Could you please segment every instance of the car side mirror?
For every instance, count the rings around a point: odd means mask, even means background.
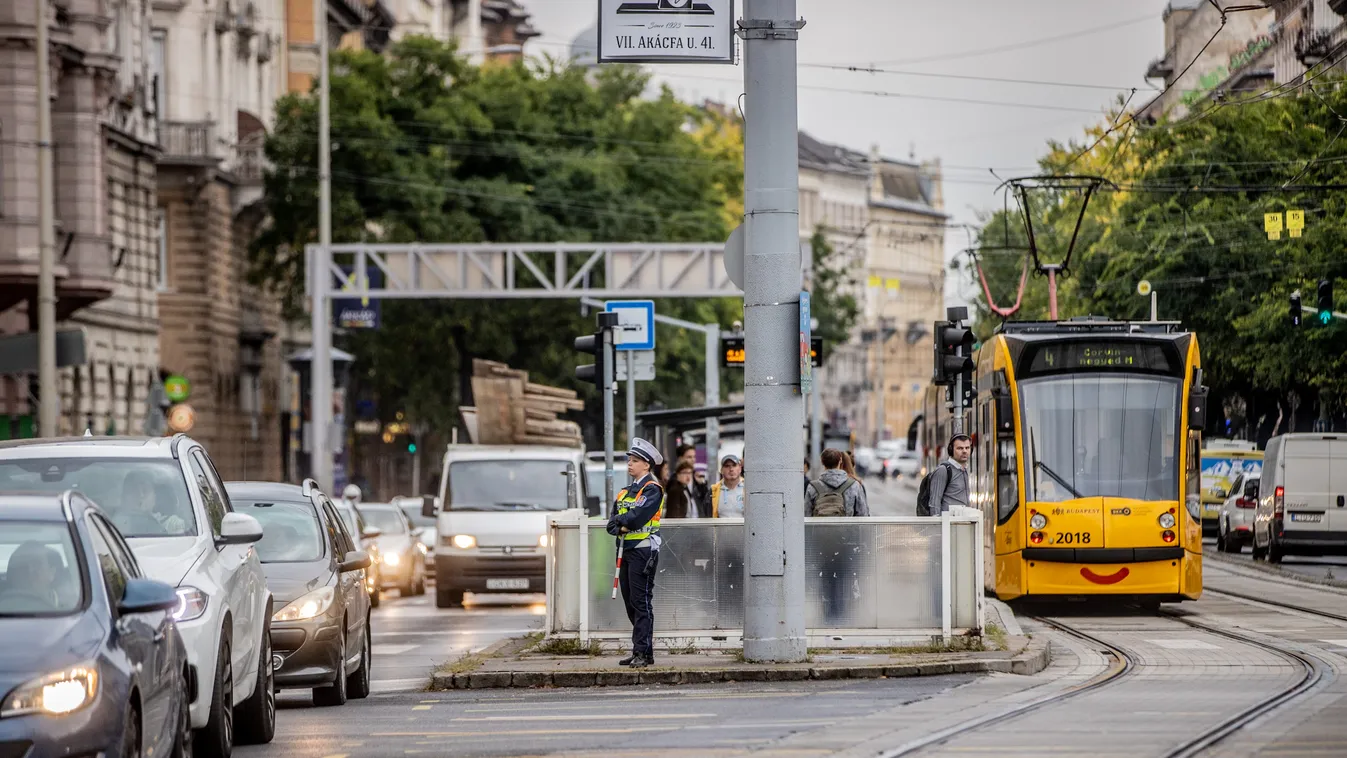
[[[383,534],[382,530],[376,527],[365,527],[362,533],[362,537],[367,538],[377,538]]]
[[[424,518],[436,518],[435,497],[431,495],[424,495],[422,498],[422,504],[421,513]]]
[[[361,550],[357,550],[348,552],[338,566],[339,572],[344,573],[369,568],[372,562],[368,552]]]
[[[591,517],[600,516],[602,512],[602,505],[599,496],[595,495],[586,496],[586,514]]]
[[[180,602],[174,587],[159,581],[143,578],[129,578],[126,583],[122,597],[117,606],[119,614],[140,614],[161,611],[165,612],[174,610]]]
[[[263,527],[255,518],[249,515],[235,512],[225,514],[223,518],[219,537],[217,543],[225,545],[251,544],[260,541],[263,537]]]

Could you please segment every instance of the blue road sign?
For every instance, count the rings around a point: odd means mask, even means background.
[[[655,346],[655,308],[653,300],[628,300],[624,301],[606,301],[605,311],[617,313],[619,317],[619,328],[615,334],[616,349],[620,351],[630,351],[653,350]]]
[[[338,328],[349,329],[379,329],[381,313],[381,303],[377,298],[361,297],[347,298],[333,297],[334,322]],[[368,281],[363,289],[357,281],[358,274],[352,271],[353,266],[341,266],[346,280],[342,289],[346,291],[382,287],[384,278],[382,270],[372,264],[367,264],[365,273]]]

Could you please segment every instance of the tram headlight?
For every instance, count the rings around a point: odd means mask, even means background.
[[[1046,517],[1042,514],[1035,514],[1031,516],[1029,524],[1033,530],[1040,530],[1046,527],[1047,521]]]
[[[1164,529],[1171,529],[1176,525],[1176,520],[1173,514],[1166,512],[1161,514],[1158,521],[1160,526]]]

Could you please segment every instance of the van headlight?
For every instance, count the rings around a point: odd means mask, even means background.
[[[399,554],[390,552],[382,557],[385,564],[391,567],[395,567],[399,564],[400,558]]]
[[[470,549],[476,547],[477,541],[474,536],[465,534],[459,534],[444,538],[446,542],[456,548],[461,549]]]
[[[273,615],[273,621],[285,622],[311,619],[323,614],[332,606],[335,595],[334,590],[330,587],[323,587],[306,594],[292,601]]]
[[[91,662],[31,680],[12,691],[0,705],[0,718],[35,713],[54,715],[68,714],[84,707],[91,703],[97,695],[99,679],[95,664]]]
[[[549,539],[549,535],[545,534],[540,536],[538,542],[538,546],[544,548],[548,547],[550,541]]]

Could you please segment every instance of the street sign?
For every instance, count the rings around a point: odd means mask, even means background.
[[[1279,240],[1281,232],[1283,228],[1283,218],[1281,213],[1264,213],[1265,225],[1265,230],[1269,240]]]
[[[1139,281],[1137,288],[1138,295],[1142,296],[1146,296],[1150,294],[1152,290],[1152,286],[1149,281],[1144,279]]]
[[[1302,236],[1302,231],[1304,227],[1304,210],[1287,210],[1285,216],[1285,224],[1291,238],[1297,238]]]
[[[380,326],[381,304],[379,300],[365,296],[353,298],[333,298],[334,320],[338,328],[351,329],[376,329]],[[349,266],[342,266],[345,280],[341,291],[366,291],[384,286],[384,278],[382,270],[376,265],[369,264],[365,268],[364,282],[360,281],[360,275]]]
[[[799,356],[800,388],[801,394],[808,395],[812,391],[813,375],[812,326],[810,312],[810,293],[803,290],[800,294],[799,309]]]
[[[599,42],[598,59],[601,63],[733,63],[735,47],[734,0],[599,0]]]
[[[654,351],[630,351],[635,381],[652,381],[656,379],[655,356]],[[615,375],[615,381],[624,383],[627,379],[627,355],[623,355],[616,360],[614,365]]]
[[[618,328],[613,332],[616,351],[646,351],[655,349],[655,308],[653,300],[631,300],[627,301],[606,301],[604,310],[618,314]]]
[[[187,400],[190,396],[191,385],[188,379],[184,376],[175,374],[168,377],[164,380],[164,392],[169,401],[173,403],[181,403]]]
[[[721,361],[723,366],[730,368],[743,368],[745,364],[746,354],[744,337],[723,337],[721,341]],[[823,338],[811,335],[810,343],[811,366],[815,368],[823,366],[825,355]]]
[[[382,424],[377,420],[356,420],[354,423],[354,433],[364,435],[378,435],[382,430]]]
[[[191,431],[195,423],[195,411],[190,405],[184,404],[180,404],[172,407],[168,413],[168,423],[169,429],[176,433],[185,433]]]
[[[0,337],[0,374],[11,374],[34,373],[38,372],[38,332],[25,332],[16,334]],[[87,362],[85,342],[85,333],[83,328],[57,330],[56,336],[56,355],[58,368],[83,365]]]

